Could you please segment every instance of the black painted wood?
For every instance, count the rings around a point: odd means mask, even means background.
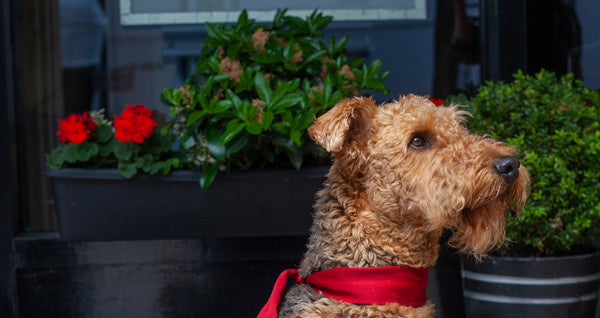
[[[19,308],[21,317],[254,317],[267,300],[277,275],[280,271],[297,266],[305,248],[306,236],[291,237],[184,240],[67,242],[60,240],[56,233],[32,235],[18,238],[15,243],[18,259]]]
[[[482,81],[491,80],[511,80],[513,73],[520,69],[527,73],[527,30],[526,1],[518,0],[480,0],[481,18],[481,71]]]
[[[14,81],[11,33],[12,29],[11,22],[11,0],[0,0],[0,177],[0,284],[0,316],[10,318],[17,318],[16,299],[16,286],[14,258],[12,218],[13,208],[13,197],[11,189],[11,135],[11,128],[12,111],[15,105],[13,82]]]

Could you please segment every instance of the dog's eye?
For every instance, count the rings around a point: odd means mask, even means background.
[[[429,142],[425,137],[417,135],[418,136],[413,136],[410,142],[410,147],[417,149],[423,149],[429,146],[430,143]]]

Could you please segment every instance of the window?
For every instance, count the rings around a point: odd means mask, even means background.
[[[202,39],[207,37],[201,22],[229,22],[235,20],[239,11],[246,7],[259,20],[270,20],[274,8],[266,1],[226,1],[208,2],[188,0],[167,1],[153,0],[61,0],[57,2],[37,1],[20,1],[15,21],[18,32],[15,36],[18,82],[15,87],[19,102],[12,120],[16,128],[17,138],[9,150],[17,149],[17,172],[21,211],[19,222],[21,230],[44,231],[56,229],[51,188],[43,175],[44,157],[58,142],[56,135],[58,120],[67,114],[102,108],[113,114],[119,114],[126,104],[143,104],[164,114],[161,120],[166,121],[168,108],[161,105],[160,96],[163,87],[176,87],[184,80],[192,67]],[[384,69],[391,70],[392,74],[386,82],[391,91],[389,95],[375,95],[378,100],[392,99],[401,94],[414,93],[443,98],[451,94],[467,91],[492,76],[482,70],[491,66],[512,73],[517,60],[531,72],[542,66],[560,72],[575,72],[593,88],[600,88],[600,22],[595,16],[600,8],[598,3],[591,1],[528,1],[528,8],[519,3],[521,10],[501,11],[497,5],[510,5],[521,1],[462,0],[446,1],[426,0],[380,1],[339,1],[323,10],[337,17],[326,31],[326,36],[350,36],[348,47],[350,55],[371,60],[381,57]],[[310,0],[301,2],[281,1],[278,6],[290,6],[292,11],[299,14],[309,13],[323,2]],[[521,47],[507,47],[501,36],[511,37],[512,31],[520,33]],[[543,50],[536,50],[536,39],[550,38]],[[550,22],[555,28],[528,27]],[[498,19],[511,22],[498,25]],[[547,20],[552,16],[560,22]]]

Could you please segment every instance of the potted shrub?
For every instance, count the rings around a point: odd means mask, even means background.
[[[600,224],[600,98],[598,92],[588,88],[571,74],[558,78],[553,73],[543,70],[533,76],[517,72],[512,83],[489,82],[479,88],[476,95],[466,103],[473,117],[469,122],[472,130],[479,133],[487,133],[519,148],[522,155],[521,161],[529,170],[532,182],[530,196],[527,204],[520,215],[508,215],[506,227],[506,242],[481,263],[463,258],[463,281],[467,312],[473,317],[591,317],[595,314],[600,278],[600,256],[593,248],[592,241]]]
[[[160,100],[170,106],[173,120],[160,127],[152,120],[148,109],[142,106],[129,107],[112,121],[97,113],[69,115],[61,124],[59,136],[64,143],[49,154],[47,175],[52,178],[59,228],[63,239],[76,240],[134,239],[306,235],[311,222],[311,207],[314,194],[323,182],[326,168],[318,164],[328,163],[327,154],[309,140],[305,130],[316,117],[345,97],[377,90],[387,92],[382,83],[389,73],[380,74],[381,60],[366,64],[361,60],[349,60],[344,52],[348,38],[320,40],[322,29],[333,19],[316,11],[305,19],[287,16],[284,10],[277,13],[272,24],[258,25],[243,11],[234,25],[206,25],[207,35],[194,72],[182,87],[164,90]],[[62,135],[73,135],[75,139],[66,139]],[[220,170],[223,176],[216,178]]]

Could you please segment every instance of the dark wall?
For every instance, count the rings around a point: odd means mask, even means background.
[[[12,227],[13,195],[11,188],[11,154],[10,150],[11,126],[12,110],[14,106],[13,68],[11,34],[11,28],[10,5],[9,0],[0,0],[0,177],[0,283],[0,314],[3,318],[16,316],[15,299],[14,252],[12,241],[13,232]]]

